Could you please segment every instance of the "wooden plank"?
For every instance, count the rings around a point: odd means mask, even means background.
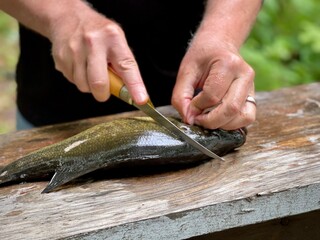
[[[257,121],[248,128],[249,132],[246,144],[237,151],[225,157],[226,161],[222,163],[214,160],[199,166],[178,171],[166,172],[145,176],[137,176],[122,178],[109,178],[80,182],[56,192],[45,194],[39,194],[48,182],[36,182],[0,187],[0,234],[3,239],[57,239],[61,238],[78,239],[121,239],[125,238],[154,239],[180,239],[224,230],[316,210],[320,207],[320,83],[315,83],[271,92],[261,92],[257,94],[258,108]],[[136,112],[122,114],[55,126],[52,126],[0,136],[0,167],[31,151],[43,146],[60,140],[97,123],[115,118],[136,115]],[[160,109],[166,114],[176,114],[169,106]]]

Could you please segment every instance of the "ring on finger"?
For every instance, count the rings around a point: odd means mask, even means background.
[[[255,98],[249,95],[248,95],[246,99],[246,103],[247,102],[254,104],[256,107],[256,102]]]

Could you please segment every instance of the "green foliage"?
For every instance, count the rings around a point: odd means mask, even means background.
[[[18,47],[18,31],[17,21],[15,20],[11,17],[4,13],[0,11],[0,82],[3,77],[5,78],[7,74],[15,72],[14,71],[17,60],[19,50]]]
[[[255,81],[257,90],[270,90],[283,87],[312,82],[320,80],[320,18],[318,17],[320,10],[319,0],[265,0],[254,27],[247,41],[241,50],[241,54],[246,60],[256,71],[256,79]],[[2,75],[7,72],[13,72],[16,62],[18,54],[18,42],[17,23],[7,15],[0,11],[0,80]]]
[[[306,1],[296,0],[266,0],[257,19],[257,21],[247,41],[241,50],[241,54],[251,66],[255,69],[256,77],[255,81],[257,90],[270,90],[283,87],[307,83],[320,80],[320,18],[318,17],[320,10],[320,5],[318,0],[310,0]]]

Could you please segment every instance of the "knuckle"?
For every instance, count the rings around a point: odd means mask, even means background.
[[[224,68],[228,70],[233,69],[238,69],[242,72],[250,79],[254,79],[255,75],[255,72],[253,68],[248,64],[244,61],[242,57],[234,54],[230,55],[224,59],[224,63],[223,64]]]
[[[68,45],[68,49],[69,49],[71,55],[73,56],[77,56],[79,52],[80,47],[77,41],[73,40],[71,40]]]
[[[131,70],[135,68],[137,68],[137,64],[135,60],[131,57],[127,57],[129,58],[121,59],[123,60],[118,61],[118,65],[121,71],[126,71]]]
[[[234,116],[240,113],[241,108],[239,104],[235,102],[230,102],[232,103],[228,103],[226,106],[225,116],[228,117]]]
[[[105,85],[106,84],[102,81],[91,81],[90,84],[90,88],[93,90],[98,90],[98,91],[102,89],[104,89]]]
[[[105,24],[101,27],[88,31],[83,34],[83,40],[88,46],[92,46],[97,42],[101,40],[103,40],[107,38],[114,39],[116,39],[123,35],[123,32],[120,26],[115,23],[112,22],[112,23]]]
[[[53,49],[52,54],[54,61],[55,67],[57,70],[61,70],[63,64],[62,63],[64,54],[62,49]]]
[[[240,57],[234,54],[231,55],[231,53],[226,59],[225,63],[228,68],[233,68],[241,64],[242,64],[243,61],[242,60]]]
[[[77,85],[78,90],[81,92],[85,93],[89,93],[90,91],[88,86],[84,85],[80,84],[82,85]]]
[[[207,100],[207,101],[209,105],[214,105],[218,104],[221,100],[222,99],[217,96],[211,93],[206,93],[207,97],[206,96]]]
[[[171,103],[174,107],[178,108],[177,107],[181,105],[181,99],[178,97],[174,95],[173,95],[171,99]]]
[[[114,23],[109,23],[104,26],[103,31],[110,37],[117,37],[123,34],[121,27],[118,24]]]
[[[91,46],[93,46],[95,42],[96,42],[99,37],[99,33],[96,31],[91,31],[84,33],[83,38],[83,39],[86,44],[86,45]]]
[[[239,69],[245,63],[241,57],[233,53],[227,52],[229,53],[225,53],[225,55],[221,58],[221,62],[218,64],[221,64],[221,69],[224,69],[224,72],[233,71],[236,69]]]
[[[205,99],[206,103],[206,105],[211,106],[213,106],[217,104],[221,101],[221,97],[220,97],[213,92],[212,89],[215,89],[215,85],[214,87],[211,87],[207,85],[205,86],[204,86],[203,90],[200,96],[201,96]]]
[[[71,75],[69,70],[64,63],[62,59],[63,58],[57,57],[59,56],[55,56],[53,57],[54,61],[54,66],[56,70],[62,73],[65,78],[72,82],[73,82],[73,79],[70,77]]]
[[[54,59],[54,65],[55,69],[61,72],[63,70],[62,66],[63,66],[60,62],[60,61],[55,58]]]
[[[129,81],[128,81],[126,85],[129,86],[127,87],[131,89],[135,88],[139,88],[142,84],[142,82],[138,80],[131,80]]]
[[[251,80],[255,78],[255,72],[253,68],[249,65],[247,65],[247,71],[246,69],[247,75]]]

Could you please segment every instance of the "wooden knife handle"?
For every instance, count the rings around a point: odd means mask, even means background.
[[[130,94],[129,93],[128,89],[127,89],[122,80],[111,68],[108,68],[109,79],[110,83],[110,93],[114,96],[122,100],[131,105],[133,105],[133,101]]]
[[[110,93],[115,96],[119,98],[120,98],[120,94],[122,87],[123,89],[124,84],[121,78],[117,75],[116,74],[112,69],[108,68],[109,79],[110,83]]]
[[[121,78],[110,68],[108,68],[109,79],[110,83],[110,93],[114,96],[122,100],[131,105],[135,104],[134,103],[128,90],[124,84]],[[154,107],[150,99],[148,100],[148,104]]]

